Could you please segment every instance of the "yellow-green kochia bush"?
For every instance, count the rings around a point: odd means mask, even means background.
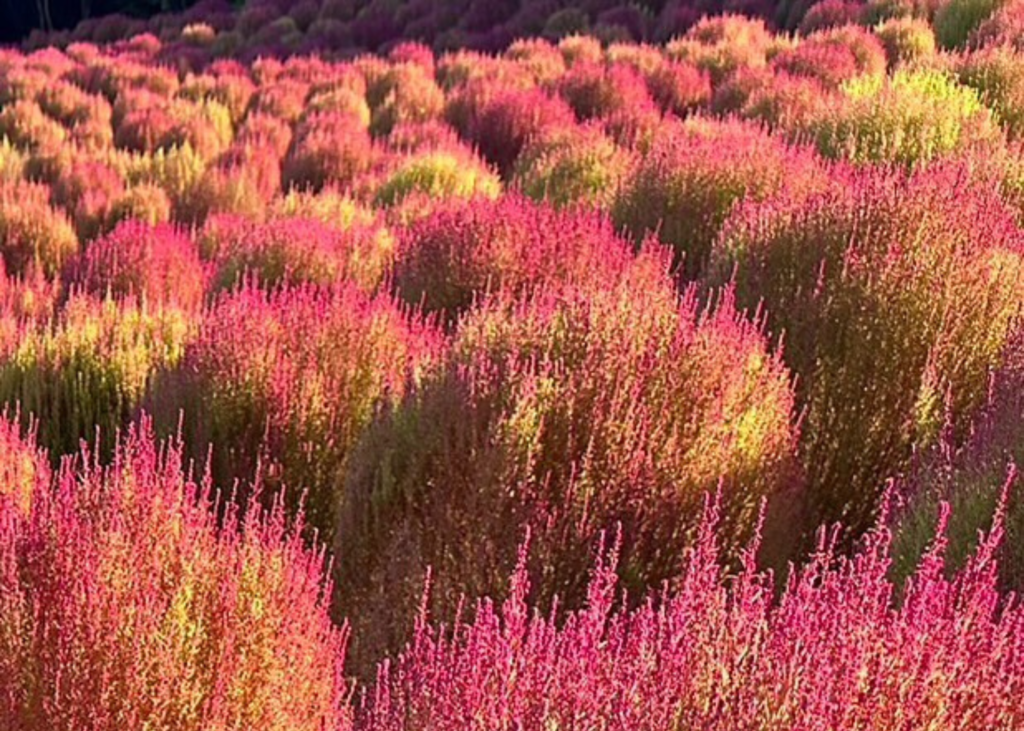
[[[33,414],[38,420],[38,437],[41,445],[49,449],[54,458],[78,451],[81,439],[93,440],[98,428],[104,449],[112,444],[117,429],[127,424],[146,395],[157,373],[178,363],[193,325],[191,316],[179,309],[150,307],[131,300],[100,299],[87,295],[73,295],[51,322],[25,333],[14,352],[0,362],[0,403],[19,404],[23,418]]]
[[[891,77],[869,76],[857,77],[842,85],[840,100],[821,108],[815,116],[791,129],[796,136],[813,142],[821,154],[832,159],[844,159],[859,163],[892,163],[915,167],[974,144],[991,140],[999,135],[999,129],[975,90],[961,85],[944,73],[930,70],[911,70],[897,69]]]
[[[823,177],[817,156],[811,150],[792,146],[757,125],[738,121],[698,120],[678,129],[667,131],[656,139],[653,147],[624,179],[611,209],[612,218],[617,227],[639,240],[652,231],[673,249],[677,265],[681,262],[687,276],[695,277],[702,272],[715,237],[734,205],[746,198],[763,199],[784,186],[794,190],[813,189]]]
[[[784,360],[797,376],[799,404],[807,413],[802,425],[802,448],[814,521],[842,518],[853,531],[868,527],[886,479],[904,471],[914,451],[935,442],[944,423],[961,432],[986,397],[990,370],[999,363],[1003,346],[1016,323],[1024,297],[1024,240],[1011,211],[1003,204],[994,186],[972,182],[969,169],[946,163],[912,174],[870,168],[860,171],[836,168],[828,190],[796,201],[786,195],[743,206],[730,218],[714,248],[708,277],[712,284],[733,281],[739,306],[751,310],[764,308],[770,333],[784,341]]]
[[[393,410],[383,413],[355,450],[343,480],[336,543],[339,611],[354,621],[357,656],[399,646],[410,626],[426,567],[433,567],[432,615],[450,619],[459,596],[502,596],[524,532],[530,529],[538,596],[545,603],[555,591],[571,606],[583,601],[588,554],[601,532],[621,523],[624,531],[622,575],[633,588],[653,587],[678,575],[680,554],[696,527],[705,493],[721,485],[728,518],[722,534],[730,547],[752,530],[761,499],[788,483],[794,443],[791,379],[778,358],[771,355],[759,330],[737,314],[726,296],[718,308],[702,310],[691,296],[680,302],[664,267],[667,257],[649,252],[663,267],[640,260],[634,269],[597,282],[552,286],[524,298],[497,295],[462,318],[448,360]]]

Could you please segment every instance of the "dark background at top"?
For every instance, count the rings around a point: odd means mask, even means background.
[[[84,18],[119,13],[140,17],[146,17],[161,12],[181,10],[191,4],[190,0],[46,0],[55,30],[71,28]],[[0,0],[0,43],[15,43],[21,41],[34,29],[43,27],[39,12],[39,3],[44,0]]]

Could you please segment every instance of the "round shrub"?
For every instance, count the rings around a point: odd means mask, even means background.
[[[253,97],[250,108],[250,112],[261,112],[289,122],[294,122],[303,114],[309,91],[309,84],[304,82],[291,80],[282,80],[266,85],[261,85]]]
[[[643,77],[630,66],[623,64],[602,65],[590,63],[577,63],[558,81],[558,91],[582,120],[608,116],[618,111],[653,105]]]
[[[939,6],[935,15],[933,24],[937,41],[942,48],[949,50],[955,49],[964,45],[973,31],[982,23],[988,19],[1005,4],[1007,0],[945,0]]]
[[[784,187],[804,190],[815,187],[824,174],[813,153],[789,145],[756,126],[738,122],[706,121],[699,122],[656,140],[651,150],[624,181],[612,207],[612,217],[618,227],[639,240],[653,231],[674,250],[676,263],[682,265],[687,277],[696,277],[702,272],[717,233],[735,204],[746,198],[762,199]]]
[[[599,40],[589,35],[574,34],[561,38],[557,45],[567,65],[571,67],[579,63],[587,63],[596,64],[602,61],[604,54]]]
[[[109,233],[94,241],[68,266],[65,278],[69,285],[102,297],[108,295],[117,298],[132,297],[149,306],[177,305],[189,310],[195,309],[202,303],[205,287],[205,274],[195,243],[186,233],[167,224],[154,225],[141,221],[131,220],[120,223]]]
[[[182,204],[176,205],[176,218],[187,223],[201,223],[211,212],[226,212],[246,214],[258,217],[281,188],[281,164],[273,150],[265,147],[234,146],[220,157],[215,164],[206,169]]]
[[[525,299],[497,298],[462,319],[449,358],[393,411],[383,413],[354,452],[344,484],[336,537],[338,609],[354,621],[359,656],[400,645],[408,631],[427,567],[433,567],[429,610],[441,622],[452,618],[460,595],[502,597],[507,589],[504,569],[513,564],[526,529],[541,578],[537,596],[543,605],[555,591],[572,607],[583,601],[583,564],[602,530],[623,525],[623,578],[637,591],[678,575],[680,553],[694,530],[704,492],[721,484],[730,520],[723,532],[727,544],[750,531],[760,497],[773,491],[787,471],[793,445],[790,385],[781,363],[768,354],[762,337],[727,305],[702,315],[692,298],[680,304],[663,270],[642,267],[604,285],[552,288]]]
[[[662,110],[684,116],[704,106],[710,101],[712,89],[708,75],[691,64],[683,62],[666,62],[650,70],[645,76],[648,88],[652,96]]]
[[[449,149],[458,147],[460,143],[459,135],[450,125],[443,121],[434,120],[426,122],[419,122],[401,123],[393,127],[386,140],[386,146],[393,152],[402,153],[411,153],[427,149]]]
[[[511,194],[492,201],[451,202],[412,224],[402,233],[393,278],[395,290],[404,301],[429,313],[440,312],[449,323],[485,295],[497,292],[520,294],[568,282],[613,281],[633,265],[632,247],[615,235],[608,220],[587,211],[558,212],[551,207]]]
[[[166,106],[153,106],[129,111],[116,126],[114,136],[114,144],[119,148],[138,153],[152,152],[159,149],[172,147],[184,141],[177,123]]]
[[[781,72],[777,73],[767,69],[740,71],[716,89],[711,108],[718,115],[737,114],[741,117],[763,123],[771,130],[781,132],[808,127],[812,120],[822,116],[826,107],[834,102],[834,94],[823,87],[820,81],[807,76],[794,76]]]
[[[1003,4],[988,18],[979,24],[969,37],[968,46],[976,49],[980,48],[1002,46],[1011,46],[1017,50],[1024,50],[1024,3],[1019,0],[1011,0]]]
[[[92,239],[103,230],[115,201],[124,194],[124,180],[117,171],[102,163],[82,161],[60,169],[51,194],[52,201],[65,209],[73,222],[78,237],[84,241]]]
[[[37,270],[49,276],[57,274],[66,260],[76,253],[79,247],[79,242],[74,229],[67,217],[62,211],[55,210],[49,203],[50,191],[45,185],[19,183],[11,186],[0,186],[0,255],[8,273],[18,275]]]
[[[67,139],[67,131],[56,121],[47,116],[35,101],[27,100],[19,100],[5,106],[0,111],[0,137],[5,137],[18,147],[31,150],[39,148],[50,149],[60,146]]]
[[[328,188],[317,192],[293,190],[275,199],[269,212],[270,218],[307,218],[314,219],[330,227],[345,231],[354,226],[370,227],[379,226],[378,215],[368,207],[361,204],[346,193],[335,189]],[[382,230],[382,235],[386,235],[386,230]]]
[[[841,44],[820,42],[805,40],[793,48],[784,51],[774,56],[770,64],[772,70],[796,76],[804,76],[816,79],[828,88],[837,88],[843,83],[859,75],[860,71],[852,51]]]
[[[813,5],[802,18],[798,30],[803,36],[825,29],[858,23],[864,11],[864,3],[848,0],[822,0]]]
[[[40,490],[26,516],[6,504],[0,507],[0,549],[5,557],[0,573],[0,715],[27,731],[117,726],[127,719],[149,729],[192,731],[241,726],[255,731],[351,729],[346,708],[347,685],[342,672],[346,634],[331,624],[325,599],[329,594],[323,551],[307,548],[279,510],[244,513],[189,476],[178,444],[158,445],[146,428],[132,431],[118,447],[109,468],[87,455],[62,469],[53,490]]]
[[[718,84],[738,69],[764,66],[766,62],[766,52],[772,42],[772,36],[766,27],[764,21],[735,14],[702,17],[683,37],[666,43],[666,54],[671,60],[686,61],[709,73],[713,84]]]
[[[466,135],[478,148],[483,156],[497,167],[503,177],[508,178],[520,153],[529,140],[549,130],[575,124],[575,118],[572,109],[560,98],[552,97],[537,89],[522,90],[516,89],[502,89],[487,100],[478,111]]]
[[[1007,46],[989,48],[964,54],[960,60],[958,74],[962,83],[978,92],[981,100],[996,113],[997,119],[1011,139],[1020,139],[1024,132],[1024,56]]]
[[[346,186],[351,184],[357,176],[369,169],[373,163],[376,152],[367,130],[353,123],[351,116],[339,113],[319,113],[305,120],[298,128],[293,142],[282,168],[282,181],[285,186],[320,190],[326,185]]]
[[[517,62],[520,67],[524,67],[537,83],[552,83],[565,73],[566,65],[563,55],[556,47],[546,40],[539,38],[521,38],[513,42],[505,52],[504,56]]]
[[[271,293],[248,286],[219,297],[182,363],[186,413],[185,430],[199,457],[212,445],[210,467],[218,484],[230,484],[234,478],[251,478],[258,468],[273,488],[283,483],[294,488],[293,503],[304,489],[309,518],[316,529],[331,531],[336,499],[332,478],[345,465],[349,450],[375,412],[386,403],[399,397],[441,344],[436,333],[416,319],[404,315],[388,297],[369,298],[354,287],[280,289]]]
[[[827,191],[793,200],[784,193],[774,200],[747,204],[734,213],[715,245],[709,279],[713,282],[734,281],[738,305],[752,311],[764,307],[770,332],[784,339],[784,359],[798,376],[798,397],[807,414],[802,426],[803,451],[815,524],[841,518],[854,531],[868,527],[886,479],[906,468],[914,451],[935,441],[946,419],[961,430],[986,396],[990,369],[995,366],[1021,306],[1024,242],[1013,216],[991,184],[974,183],[966,167],[940,165],[912,175],[873,169],[843,174],[838,170]]]
[[[875,27],[875,34],[884,47],[890,68],[917,63],[933,56],[936,51],[936,42],[934,32],[926,20],[911,18],[891,18]]]
[[[288,217],[257,224],[236,227],[220,240],[214,260],[214,286],[219,289],[231,289],[250,274],[265,286],[306,283],[326,285],[348,279],[367,290],[374,289],[390,266],[393,253],[393,242],[390,236],[382,235],[380,229],[371,226],[351,225],[343,229],[331,227],[314,219]]]
[[[130,301],[100,300],[90,296],[73,295],[54,321],[24,335],[13,354],[0,365],[0,402],[20,405],[23,412],[38,417],[38,439],[55,457],[79,452],[80,440],[93,440],[99,431],[103,454],[108,452],[118,428],[126,425],[142,401],[158,372],[175,364],[180,357],[192,323],[177,309],[153,310]]]
[[[321,113],[328,113],[349,116],[351,120],[346,120],[345,124],[356,124],[364,129],[369,129],[371,121],[371,110],[365,98],[365,92],[348,84],[333,85],[313,91],[308,101],[303,119],[308,118],[310,114]]]
[[[589,204],[602,208],[609,207],[634,162],[632,154],[619,146],[594,124],[586,124],[552,128],[533,138],[524,148],[515,166],[512,181],[526,195],[537,200],[546,200],[559,207],[579,203]]]
[[[495,199],[501,194],[501,182],[497,175],[474,156],[464,150],[428,150],[403,158],[376,189],[373,199],[376,206],[394,206],[413,193],[425,194],[433,199],[444,197],[468,198],[478,195]]]
[[[433,77],[418,64],[403,63],[395,66],[377,83],[368,88],[367,95],[372,107],[371,131],[377,136],[386,136],[396,124],[407,122],[424,122],[440,118],[445,108],[445,96]]]
[[[941,72],[926,70],[908,71],[898,68],[890,78],[858,77],[842,87],[842,99],[822,109],[821,114],[808,121],[806,130],[798,131],[812,138],[822,155],[835,159],[843,158],[859,163],[879,162],[900,164],[914,167],[955,151],[992,138],[998,131],[989,111],[982,104],[976,91],[960,85]]]
[[[142,183],[132,186],[123,192],[111,205],[106,221],[106,229],[112,228],[122,221],[135,220],[154,225],[168,222],[172,219],[173,203],[165,191],[155,184]]]
[[[837,88],[844,82],[862,75],[877,77],[884,75],[887,63],[884,49],[879,40],[863,29],[847,26],[814,33],[791,49],[784,50],[774,56],[770,64],[773,69],[783,71],[793,75],[809,76],[817,79],[830,88]]]

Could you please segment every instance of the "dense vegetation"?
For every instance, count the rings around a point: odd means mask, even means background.
[[[251,729],[366,731],[740,730],[905,731],[1024,729],[1024,544],[1024,511],[1015,464],[1024,458],[1024,5],[1021,0],[840,0],[761,4],[350,1],[252,2],[242,7],[206,0],[181,13],[104,16],[0,50],[0,730]]]

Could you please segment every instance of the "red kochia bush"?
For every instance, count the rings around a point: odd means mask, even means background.
[[[824,533],[815,558],[791,575],[780,598],[774,599],[773,578],[755,569],[756,542],[750,546],[738,575],[728,576],[720,563],[712,512],[706,514],[696,547],[685,555],[678,591],[661,594],[632,611],[621,609],[615,573],[616,553],[597,565],[587,591],[586,606],[561,623],[536,612],[527,602],[532,589],[522,554],[505,603],[486,600],[476,605],[475,618],[441,629],[419,620],[412,644],[393,662],[383,664],[374,690],[358,713],[358,726],[366,731],[501,729],[578,728],[582,718],[587,728],[724,731],[740,729],[861,729],[865,731],[974,731],[1021,728],[1024,722],[1018,691],[1024,680],[1024,608],[1002,598],[996,588],[993,554],[1003,532],[999,519],[967,566],[952,578],[943,576],[944,544],[941,537],[930,548],[897,604],[898,588],[887,579],[891,544],[886,530],[876,529],[852,558],[839,558]]]
[[[631,67],[621,63],[608,66],[590,63],[577,63],[558,81],[558,90],[582,120],[598,117],[606,117],[618,111],[653,105],[643,77]]]
[[[309,518],[317,528],[330,531],[334,506],[332,477],[344,464],[350,448],[379,405],[400,397],[426,361],[432,358],[441,344],[438,334],[418,319],[403,314],[388,297],[371,298],[349,285],[326,290],[307,287],[267,292],[248,286],[221,296],[203,322],[199,335],[186,352],[183,370],[187,434],[200,457],[212,443],[212,471],[219,484],[230,484],[232,477],[251,478],[261,457],[264,476],[275,486],[281,482],[308,491]]]
[[[184,232],[166,224],[152,225],[134,219],[120,224],[110,233],[93,242],[81,255],[68,266],[66,278],[71,285],[81,286],[84,290],[102,296],[108,293],[116,297],[134,296],[151,305],[174,304],[193,309],[202,302],[206,277],[195,242]]]
[[[735,281],[738,303],[747,309],[765,308],[769,330],[785,339],[784,359],[798,375],[798,395],[808,412],[802,428],[804,458],[809,468],[809,496],[820,520],[842,518],[854,531],[868,528],[884,481],[905,469],[915,450],[935,442],[946,421],[954,432],[962,431],[986,397],[990,370],[995,367],[1024,301],[1024,237],[994,186],[973,182],[966,168],[948,163],[913,175],[873,170],[848,174],[837,168],[826,191],[796,200],[784,195],[738,209],[715,245],[710,270],[712,281]]]
[[[500,291],[519,293],[529,289],[573,281],[613,281],[633,264],[632,248],[615,234],[609,222],[598,214],[585,210],[558,212],[546,203],[538,203],[511,193],[496,200],[452,201],[409,226],[402,235],[393,278],[397,293],[410,305],[422,305],[426,312],[442,312],[450,321],[472,304],[475,299],[487,293]]]
[[[319,190],[328,185],[349,186],[357,176],[369,169],[375,158],[375,149],[368,133],[349,113],[320,113],[312,116],[298,126],[291,148],[283,166],[283,185]]]
[[[529,139],[555,127],[566,127],[576,124],[572,109],[562,99],[551,96],[538,89],[525,90],[508,88],[496,92],[483,102],[467,132],[469,139],[477,145],[482,155],[496,166],[503,177],[508,177],[522,149]]]
[[[109,468],[86,456],[65,465],[52,490],[38,490],[26,515],[11,502],[0,499],[0,712],[5,728],[56,731],[144,728],[179,731],[238,728],[273,731],[349,729],[346,685],[342,672],[346,632],[333,627],[326,611],[323,552],[307,550],[278,507],[265,513],[253,510],[244,515],[212,494],[208,481],[197,485],[183,470],[180,446],[156,444],[145,426],[122,441]]]
[[[496,297],[462,318],[448,360],[394,411],[384,413],[354,452],[342,491],[336,542],[339,571],[339,610],[355,622],[359,661],[383,648],[400,646],[427,566],[434,567],[438,589],[431,602],[445,621],[451,618],[458,594],[501,596],[524,529],[530,526],[537,539],[536,569],[545,602],[555,590],[573,605],[580,603],[588,549],[600,531],[621,520],[625,526],[623,574],[632,586],[655,586],[678,573],[678,553],[692,535],[701,493],[721,482],[728,506],[730,543],[750,531],[759,499],[787,480],[793,440],[790,381],[779,360],[769,355],[758,330],[738,317],[727,301],[714,311],[700,312],[692,298],[680,303],[664,268],[665,258],[648,253],[629,270],[604,282],[549,287],[528,298]]]

